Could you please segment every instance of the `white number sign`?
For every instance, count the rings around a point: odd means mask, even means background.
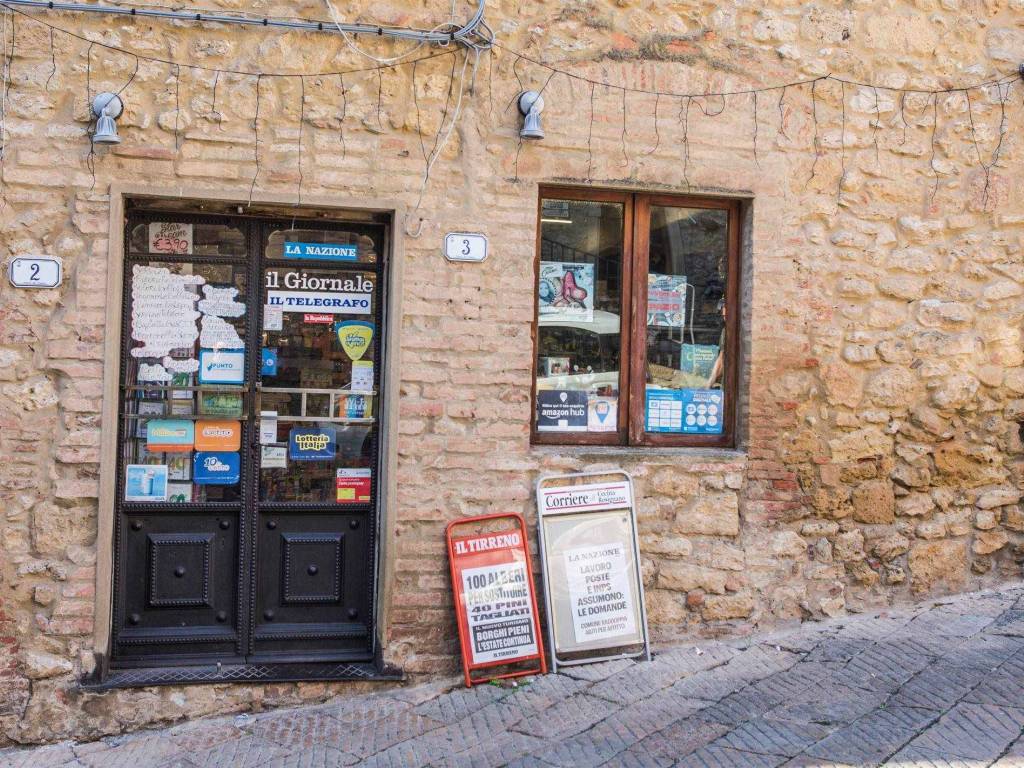
[[[482,234],[454,232],[446,234],[444,246],[445,257],[450,261],[473,262],[481,262],[486,258],[488,250],[488,238]]]
[[[12,260],[9,266],[9,279],[13,286],[23,288],[53,288],[59,286],[62,280],[62,263],[59,257],[42,256],[44,257],[19,257]]]

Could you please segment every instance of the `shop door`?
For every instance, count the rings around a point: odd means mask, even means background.
[[[115,563],[112,669],[186,668],[210,667],[212,680],[230,666],[238,679],[322,679],[345,664],[372,660],[379,434],[386,225],[204,217],[131,213],[127,227]]]

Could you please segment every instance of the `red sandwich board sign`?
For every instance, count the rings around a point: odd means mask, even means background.
[[[504,513],[459,519],[446,527],[446,535],[466,687],[492,680],[546,672],[525,524],[520,514]],[[482,523],[490,524],[503,520],[514,523],[514,527],[483,533],[456,535],[456,529]],[[527,667],[490,675],[473,676],[474,671],[535,661]]]

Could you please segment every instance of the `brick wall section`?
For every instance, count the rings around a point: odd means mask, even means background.
[[[537,473],[623,467],[635,475],[650,620],[657,640],[746,631],[782,621],[840,614],[1018,577],[1024,552],[1023,469],[1018,422],[1024,415],[1024,268],[1021,264],[1021,84],[1007,101],[1008,133],[986,183],[977,155],[991,163],[1000,130],[998,94],[973,91],[970,115],[963,93],[897,100],[888,92],[830,82],[777,92],[757,100],[757,158],[750,97],[688,110],[686,154],[679,99],[627,96],[625,150],[621,92],[596,87],[592,130],[589,87],[557,77],[548,84],[544,142],[517,147],[517,118],[504,108],[522,83],[538,87],[548,74],[506,53],[481,62],[475,89],[424,197],[422,236],[407,240],[401,354],[394,597],[386,657],[416,676],[453,672],[457,658],[442,543],[443,524],[454,517],[493,511],[532,512]],[[253,175],[254,79],[222,75],[213,112],[212,74],[184,71],[178,85],[168,67],[143,62],[125,96],[121,146],[88,156],[85,45],[49,32],[19,16],[7,108],[0,233],[3,254],[52,253],[65,258],[66,280],[59,290],[25,293],[0,284],[0,503],[6,519],[0,549],[0,743],[94,736],[212,712],[319,699],[352,685],[200,686],[85,694],[74,683],[91,670],[99,448],[101,409],[109,183],[116,180],[172,188],[248,191]],[[739,451],[607,452],[531,448],[528,442],[536,183],[547,181],[738,194],[752,198],[745,313],[745,443]],[[790,2],[641,3],[630,0],[551,3],[491,0],[487,17],[503,43],[602,80],[677,91],[713,91],[811,78],[830,72],[858,81],[920,87],[949,86],[1015,70],[1024,40],[1021,3],[956,0],[833,5]],[[307,78],[303,140],[303,193],[392,198],[413,206],[423,167],[410,67],[383,72],[379,120],[375,73],[347,76],[348,110],[343,127],[338,78]],[[155,55],[232,68],[333,69],[365,65],[333,38],[64,15],[56,22]],[[299,81],[262,80],[258,189],[293,192],[298,182]],[[448,58],[416,70],[423,135],[429,149],[448,89]],[[441,21],[450,6],[435,0],[418,9],[354,0],[339,6],[343,15],[399,24]],[[441,236],[448,230],[486,231],[493,253],[483,265],[447,265],[438,254]],[[122,87],[135,62],[94,47],[88,84],[92,92]],[[319,2],[275,5],[275,11],[320,16]]]

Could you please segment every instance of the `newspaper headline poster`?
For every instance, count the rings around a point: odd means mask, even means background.
[[[549,626],[554,664],[577,663],[564,655],[586,652],[647,646],[646,621],[636,536],[633,487],[629,475],[620,471],[548,476],[538,481],[537,496]]]
[[[449,547],[459,622],[463,631],[463,654],[469,666],[509,663],[538,657],[540,652],[535,600],[531,575],[527,567],[524,535],[521,530],[511,530],[498,533],[452,539]]]
[[[538,288],[539,315],[553,320],[564,321],[593,322],[594,316],[594,264],[541,261]]]
[[[607,544],[569,549],[563,552],[575,639],[577,643],[586,643],[624,636],[632,637],[636,633],[635,607],[629,581],[629,559],[624,542],[612,542]]]
[[[647,326],[652,327],[681,328],[685,327],[687,276],[678,276],[649,273],[648,279]]]

